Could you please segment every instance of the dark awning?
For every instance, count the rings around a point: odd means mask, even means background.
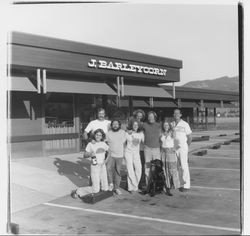
[[[223,106],[220,102],[214,103],[209,102],[205,102],[204,105],[205,107],[210,108],[237,108],[237,107],[236,105],[231,103],[227,103],[223,102]]]
[[[196,102],[186,101],[181,100],[181,107],[186,108],[200,107],[198,106],[200,105]]]
[[[154,99],[153,104],[153,106],[157,108],[157,107],[161,108],[159,107],[177,107],[177,104],[173,103],[175,102],[169,101],[155,101]]]
[[[133,100],[133,107],[149,107],[149,105],[150,104],[146,103],[146,101],[142,100]]]
[[[134,100],[133,98],[133,107],[149,107],[149,104],[145,103],[147,102],[143,100]],[[121,107],[129,107],[129,101],[127,100],[121,100]]]
[[[106,83],[84,82],[82,81],[62,80],[52,79],[48,79],[47,82],[47,92],[70,93],[90,94],[99,94],[112,95],[116,95],[115,91],[110,88]]]
[[[153,86],[147,86],[129,85],[124,85],[124,92],[125,96],[130,96],[147,97],[155,97],[168,98],[172,98],[172,95],[163,89],[164,88]]]

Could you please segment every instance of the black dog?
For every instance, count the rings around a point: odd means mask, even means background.
[[[165,174],[164,173],[163,167],[163,163],[161,160],[155,159],[157,160],[152,160],[150,163],[150,171],[148,184],[147,191],[146,191],[151,197],[155,195],[157,193],[161,193],[164,191],[164,187],[167,190]]]

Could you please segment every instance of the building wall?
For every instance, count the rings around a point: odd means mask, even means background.
[[[42,141],[32,141],[34,138],[34,136],[42,135],[42,99],[41,95],[33,92],[28,92],[14,91],[9,93],[9,107],[10,105],[9,114],[9,120],[10,128],[9,126],[10,141],[11,141],[10,145],[11,157],[36,156],[40,156],[43,154],[42,145]]]

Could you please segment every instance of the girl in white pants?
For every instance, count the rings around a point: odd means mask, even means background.
[[[97,193],[101,190],[106,191],[108,190],[108,186],[107,173],[105,161],[105,153],[108,151],[109,147],[104,141],[105,137],[105,133],[102,129],[98,129],[94,132],[94,136],[95,142],[89,142],[86,147],[86,152],[84,153],[84,157],[87,158],[91,158],[91,165],[90,170],[92,185],[92,193]],[[78,197],[76,196],[82,197],[82,188],[79,188],[71,192],[71,196],[74,198]]]
[[[129,131],[126,135],[127,144],[125,150],[125,156],[126,164],[128,172],[127,178],[128,186],[128,191],[132,193],[133,192],[138,191],[138,185],[140,181],[142,172],[142,169],[140,155],[140,143],[145,141],[144,140],[144,134],[139,129],[139,125],[138,121],[134,120],[132,126],[132,131]]]

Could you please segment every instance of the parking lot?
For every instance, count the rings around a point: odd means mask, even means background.
[[[190,153],[189,160],[192,186],[189,192],[182,193],[177,190],[171,190],[175,196],[171,197],[161,194],[152,197],[145,195],[135,194],[131,194],[124,190],[122,195],[108,198],[93,205],[84,203],[79,199],[73,199],[68,195],[22,210],[15,212],[12,216],[12,221],[20,225],[20,234],[134,234],[139,234],[150,235],[154,234],[171,235],[175,234],[190,235],[196,234],[219,235],[240,234],[240,147],[239,142],[232,142],[228,145],[223,145],[218,149],[208,149],[206,155],[202,156],[197,156]]]

